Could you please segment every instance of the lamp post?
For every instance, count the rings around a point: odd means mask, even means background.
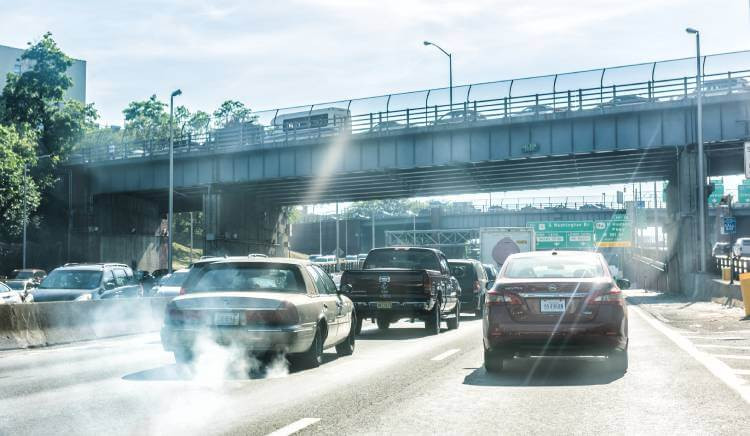
[[[168,223],[168,271],[171,275],[173,268],[173,209],[174,179],[174,152],[173,135],[174,101],[174,97],[178,96],[182,94],[181,90],[177,89],[171,93],[170,98],[169,138],[169,190]]]
[[[24,164],[23,183],[23,215],[22,219],[23,229],[22,252],[22,268],[26,270],[27,264],[27,226],[28,222],[27,203],[27,191],[28,177],[27,178],[28,171],[28,164]],[[38,160],[51,157],[51,153],[46,155],[37,156],[36,159]]]
[[[704,164],[704,150],[702,126],[702,74],[700,48],[700,32],[692,28],[686,28],[687,34],[694,34],[696,38],[696,69],[697,117],[696,121],[697,127],[698,169],[697,171],[699,192],[698,209],[699,217],[698,221],[700,242],[699,253],[700,265],[699,272],[707,272],[707,267],[706,248],[707,244],[706,237],[706,219],[705,215],[706,211],[705,183]]]
[[[453,100],[453,93],[452,70],[452,54],[447,52],[438,45],[433,43],[429,41],[423,41],[424,46],[429,46],[431,45],[437,48],[447,56],[449,60],[449,96],[450,110],[452,110]]]

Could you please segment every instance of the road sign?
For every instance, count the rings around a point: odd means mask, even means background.
[[[617,214],[610,220],[595,221],[595,230],[594,235],[597,247],[632,247],[632,221],[624,214]]]
[[[750,179],[750,141],[744,143],[744,159],[745,177],[746,179]]]
[[[563,249],[592,249],[597,246],[602,247],[630,247],[632,236],[632,222],[625,214],[615,214],[611,220],[587,221],[556,221],[530,222],[526,225],[534,229],[536,237],[536,250]]]
[[[719,179],[715,180],[711,180],[714,186],[714,190],[708,197],[708,204],[714,206],[719,204],[724,194],[724,188],[723,181]]]
[[[734,217],[723,217],[722,234],[727,235],[736,233],[736,218]]]
[[[743,180],[743,184],[739,185],[738,186],[738,201],[739,203],[743,203],[745,204],[750,203],[750,184],[746,184]]]

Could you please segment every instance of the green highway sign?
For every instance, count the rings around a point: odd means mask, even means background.
[[[744,204],[750,203],[750,184],[746,183],[748,181],[744,179],[742,185],[738,185],[738,202],[741,203],[746,203]]]
[[[535,230],[536,250],[565,249],[592,249],[596,247],[630,247],[632,238],[632,221],[624,214],[615,214],[611,220],[591,221],[554,221],[530,222],[526,224]]]
[[[708,197],[708,204],[714,206],[718,205],[720,203],[721,199],[724,194],[724,187],[722,179],[712,179],[711,181],[714,185],[714,190]]]

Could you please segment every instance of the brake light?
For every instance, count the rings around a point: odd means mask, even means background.
[[[432,294],[432,280],[430,276],[426,273],[424,273],[423,280],[423,288],[425,293]]]
[[[491,291],[487,292],[485,299],[486,304],[516,304],[520,305],[522,303],[518,295],[511,293],[497,292],[499,291]]]
[[[616,286],[612,286],[610,289],[598,292],[594,294],[591,298],[589,302],[591,304],[611,304],[624,306],[624,297],[622,291]]]
[[[479,293],[481,290],[481,285],[479,281],[477,279],[474,283],[473,287],[474,293]]]

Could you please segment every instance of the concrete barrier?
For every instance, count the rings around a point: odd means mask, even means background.
[[[165,308],[169,299],[159,298],[142,298],[138,299],[106,300],[73,302],[49,302],[25,304],[12,304],[0,305],[0,349],[8,349],[34,347],[157,331],[161,325]]]

